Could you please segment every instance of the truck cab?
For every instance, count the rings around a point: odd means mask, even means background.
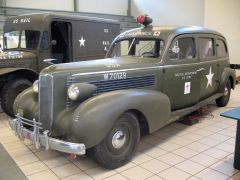
[[[120,32],[120,24],[115,21],[103,19],[51,13],[46,13],[42,14],[32,14],[13,17],[9,17],[6,21],[4,26],[3,43],[3,51],[0,55],[0,75],[1,105],[3,110],[10,116],[14,116],[12,107],[15,97],[23,90],[30,86],[38,77],[39,72],[46,67],[53,64],[65,63],[79,61],[85,61],[91,59],[100,59],[104,57],[112,41]]]

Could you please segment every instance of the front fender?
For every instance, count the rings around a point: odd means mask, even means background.
[[[23,113],[19,115],[22,116],[25,118],[30,119],[34,119],[38,120],[38,94],[34,92],[32,87],[30,87],[19,94],[15,100],[13,108],[15,114],[19,113]]]
[[[165,125],[170,116],[170,112],[171,108],[169,99],[165,94],[153,90],[135,89],[125,90],[114,91],[102,94],[91,98],[81,104],[74,112],[73,118],[72,125],[70,129],[71,135],[69,136],[73,137],[74,141],[80,142],[85,144],[87,148],[89,148],[99,143],[107,134],[110,130],[116,120],[125,112],[129,110],[137,110],[143,113],[147,120],[150,132],[154,131]]]
[[[1,68],[0,72],[0,76],[6,74],[16,71],[20,70],[20,68]]]
[[[19,71],[28,71],[34,74],[36,74],[38,73],[30,69],[26,68],[1,68],[0,72],[0,76],[3,75],[14,72]]]
[[[219,92],[224,92],[225,86],[229,79],[230,77],[232,89],[236,88],[235,87],[236,81],[236,74],[234,70],[228,67],[224,68],[224,69],[222,73],[220,83]]]

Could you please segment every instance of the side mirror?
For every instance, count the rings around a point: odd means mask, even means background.
[[[58,43],[57,42],[56,40],[51,40],[50,45],[54,46]]]

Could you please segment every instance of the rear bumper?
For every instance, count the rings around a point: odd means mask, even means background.
[[[53,138],[48,135],[49,131],[45,130],[42,134],[40,133],[41,127],[41,123],[35,121],[35,119],[31,120],[26,119],[16,114],[16,118],[12,120],[9,120],[10,127],[15,131],[15,134],[20,138],[18,139],[24,140],[25,138],[31,140],[37,149],[41,147],[45,147],[46,150],[51,149],[67,153],[77,154],[78,155],[82,155],[86,153],[85,145],[83,144],[73,143]],[[25,125],[32,126],[33,131],[27,129],[22,125]]]

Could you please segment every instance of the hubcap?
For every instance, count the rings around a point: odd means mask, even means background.
[[[112,144],[114,148],[119,149],[125,144],[126,139],[126,135],[121,131],[117,131],[113,136],[112,140]]]
[[[224,95],[227,96],[228,94],[228,89],[229,88],[225,87]]]

